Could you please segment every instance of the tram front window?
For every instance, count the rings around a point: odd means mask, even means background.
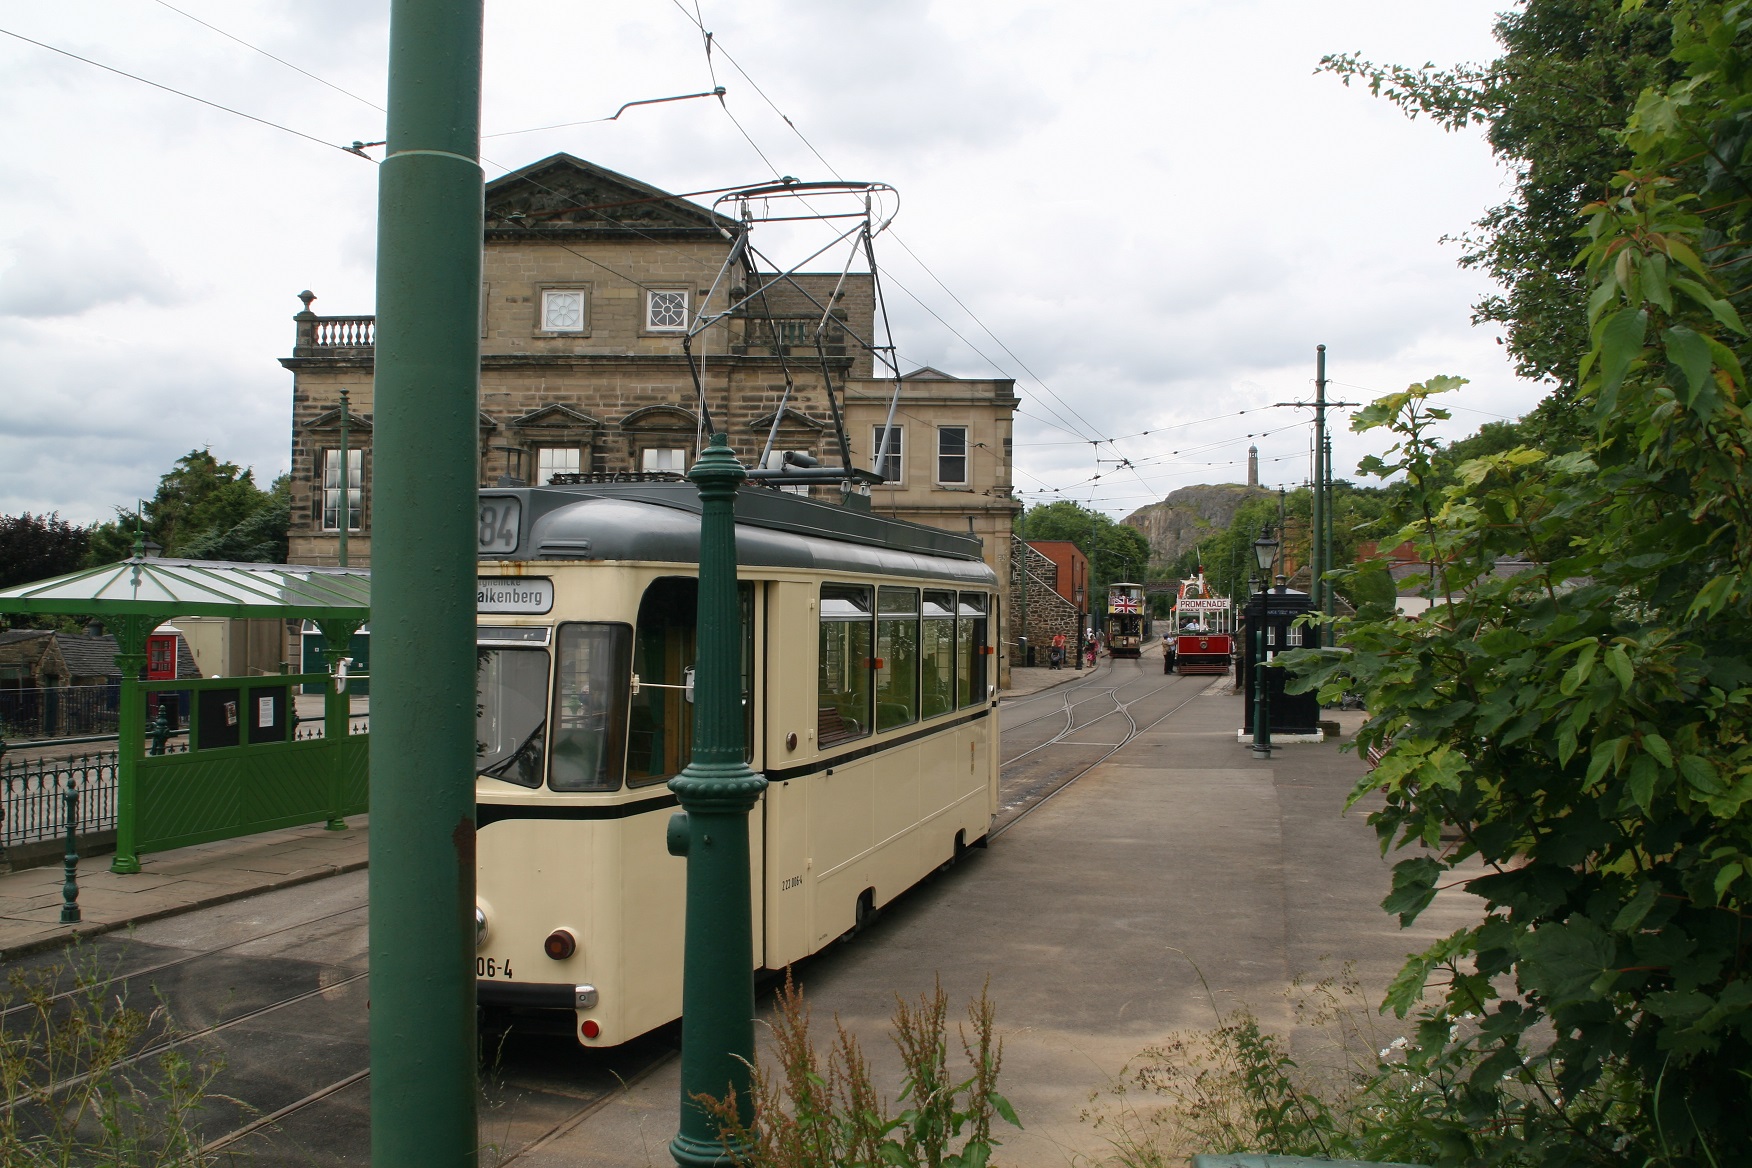
[[[541,785],[544,757],[545,714],[550,656],[545,649],[484,647],[477,648],[477,704],[476,761],[478,775],[533,788]]]

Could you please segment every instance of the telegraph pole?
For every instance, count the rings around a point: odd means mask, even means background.
[[[1311,572],[1310,593],[1312,605],[1316,610],[1323,611],[1323,595],[1325,588],[1322,578],[1326,568],[1322,545],[1324,526],[1324,492],[1323,455],[1326,433],[1325,417],[1327,380],[1325,366],[1326,346],[1320,343],[1317,348],[1314,436],[1314,471],[1311,500],[1310,567]]]
[[[1335,500],[1333,492],[1332,455],[1332,439],[1329,433],[1324,440],[1323,463],[1323,481],[1325,485],[1326,499],[1324,509],[1325,522],[1323,560],[1329,572],[1333,569],[1335,521]],[[1329,619],[1336,613],[1332,587],[1328,586],[1323,589],[1324,615]],[[1321,626],[1320,641],[1323,645],[1332,643],[1330,624]]]
[[[1305,408],[1311,405],[1315,411],[1309,554],[1311,607],[1330,616],[1333,611],[1332,588],[1321,579],[1331,568],[1332,542],[1330,438],[1326,426],[1326,411],[1331,408],[1358,405],[1353,402],[1336,402],[1327,400],[1326,345],[1318,344],[1316,351],[1316,394],[1313,402],[1274,403],[1279,408]],[[1327,633],[1323,626],[1316,643],[1326,644]],[[1280,504],[1280,530],[1282,525]]]
[[[475,857],[475,605],[483,175],[478,159],[483,0],[392,0],[386,155],[380,167],[374,400],[373,727],[370,746],[371,906],[369,930],[371,1161],[375,1168],[472,1168],[477,1163],[474,941]]]

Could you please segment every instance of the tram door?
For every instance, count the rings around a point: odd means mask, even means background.
[[[693,685],[697,643],[698,581],[692,577],[664,577],[651,582],[641,600],[635,637],[632,671],[639,680],[639,691],[630,698],[627,771],[629,786],[657,782],[679,773],[691,759],[693,744]],[[746,757],[752,757],[754,704],[752,700],[754,655],[753,584],[744,582],[739,588],[742,623],[742,690]]]

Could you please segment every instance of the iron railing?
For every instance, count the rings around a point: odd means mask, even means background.
[[[55,759],[0,760],[0,849],[58,839],[64,836],[66,808],[64,796],[70,785],[78,792],[76,831],[83,836],[116,828],[117,754],[112,751]]]
[[[96,735],[117,732],[120,697],[119,686],[99,685],[17,689],[0,689],[0,737],[10,740]]]

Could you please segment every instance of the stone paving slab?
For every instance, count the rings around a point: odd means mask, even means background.
[[[348,830],[331,833],[320,823],[142,856],[140,874],[120,875],[109,871],[110,856],[83,857],[78,868],[80,923],[60,924],[62,869],[56,865],[0,875],[0,962],[59,945],[74,937],[86,937],[366,867],[368,856],[368,816],[347,819]]]

